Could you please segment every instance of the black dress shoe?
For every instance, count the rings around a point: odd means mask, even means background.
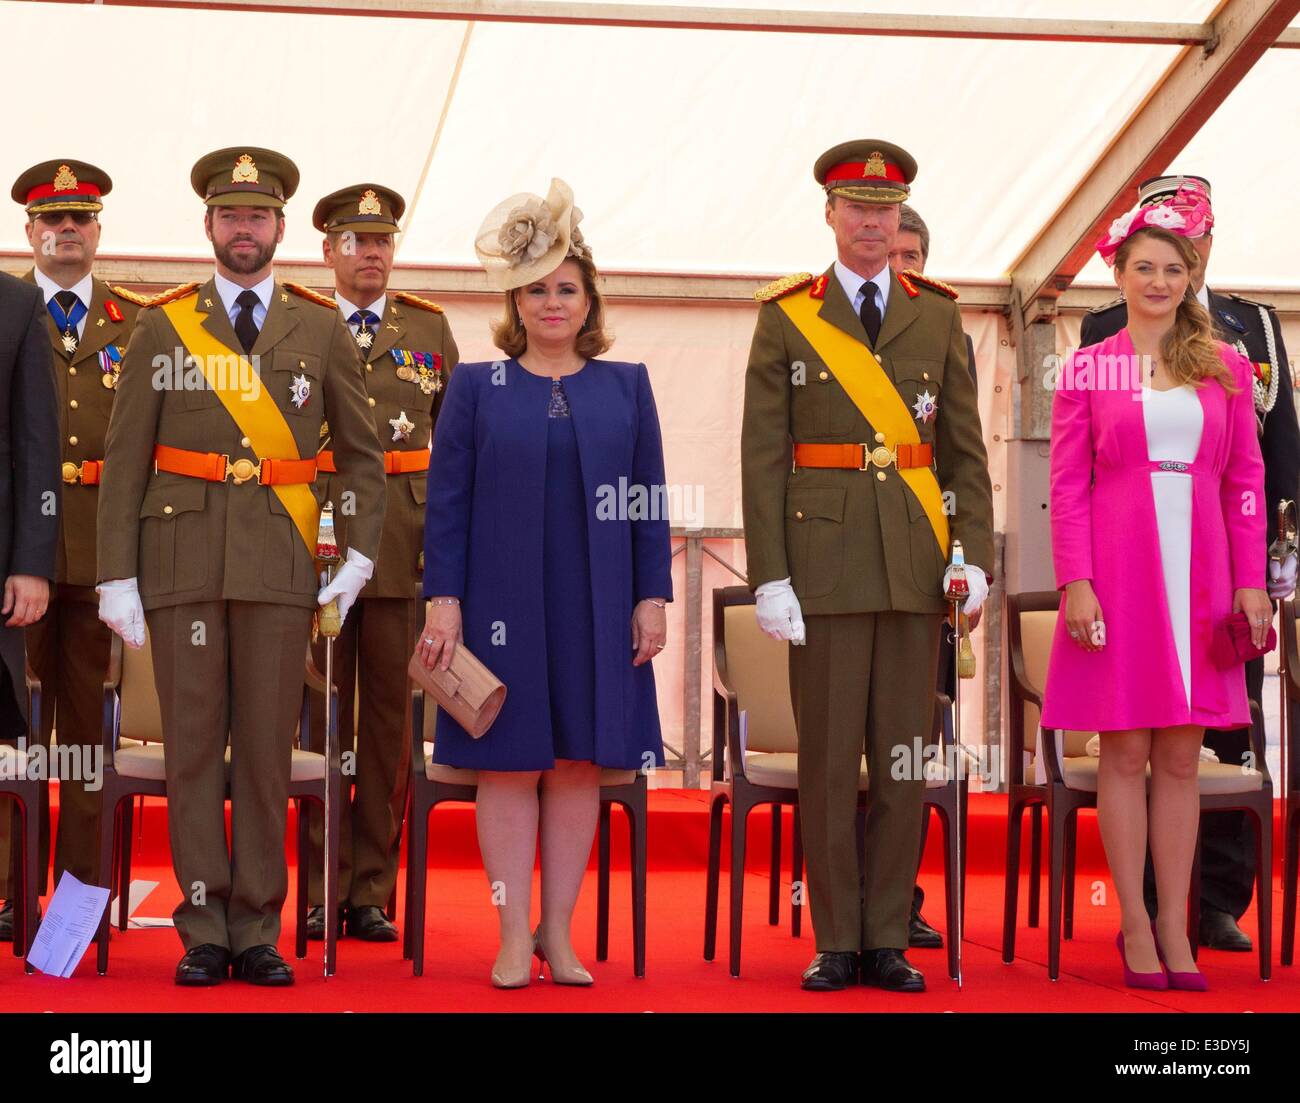
[[[908,934],[908,943],[910,948],[942,948],[943,944],[942,935],[925,921],[919,910],[914,908],[911,912],[909,919]]]
[[[267,944],[252,947],[242,952],[233,959],[232,975],[237,979],[245,980],[255,985],[268,986],[285,986],[294,984],[294,976],[292,968],[286,963],[274,946]]]
[[[926,989],[923,975],[907,962],[903,951],[891,948],[863,950],[861,979],[863,984],[879,987],[890,991],[911,992],[921,992]]]
[[[308,940],[323,941],[325,930],[325,910],[323,904],[310,907],[306,922],[306,936]],[[344,934],[346,915],[346,907],[340,906],[338,910],[338,921],[337,932],[340,937]]]
[[[1253,948],[1252,940],[1238,925],[1234,917],[1227,913],[1216,909],[1204,909],[1201,915],[1199,929],[1199,941],[1201,945],[1212,949],[1236,952],[1250,952]]]
[[[347,931],[350,936],[366,941],[375,942],[394,942],[398,940],[399,934],[396,925],[388,919],[382,908],[372,905],[350,906],[347,923]]]
[[[802,988],[811,991],[839,991],[856,982],[859,968],[858,954],[854,952],[837,952],[818,952],[813,961],[802,975]]]
[[[185,986],[210,986],[218,984],[227,977],[231,959],[229,950],[225,947],[214,944],[201,944],[186,951],[176,968],[175,984]]]

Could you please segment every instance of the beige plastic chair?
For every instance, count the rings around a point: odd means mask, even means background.
[[[1056,590],[1007,595],[1008,643],[1011,661],[1009,752],[1010,768],[1003,934],[1003,961],[1013,962],[1018,890],[1021,822],[1025,807],[1036,804],[1046,809],[1049,838],[1049,897],[1048,972],[1052,980],[1058,979],[1061,935],[1072,937],[1077,816],[1079,809],[1095,808],[1099,759],[1086,754],[1085,745],[1095,733],[1045,730],[1039,742],[1042,696],[1061,597]],[[1252,704],[1251,743],[1258,769],[1227,763],[1201,763],[1198,773],[1202,812],[1243,809],[1254,819],[1257,840],[1256,891],[1259,923],[1260,977],[1267,980],[1271,973],[1272,787],[1264,752],[1265,735],[1262,717]],[[1195,955],[1198,941],[1200,896],[1199,839],[1189,901],[1189,938]],[[1027,781],[1040,754],[1044,783]],[[1036,854],[1031,859],[1031,887],[1038,879]]]

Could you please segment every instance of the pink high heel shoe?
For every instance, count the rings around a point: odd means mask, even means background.
[[[1169,977],[1163,968],[1157,972],[1139,973],[1132,970],[1128,965],[1124,950],[1123,931],[1117,933],[1116,944],[1121,957],[1125,986],[1132,988],[1163,990],[1167,989],[1171,986]]]
[[[1187,991],[1208,991],[1208,983],[1204,975],[1200,971],[1178,972],[1169,969],[1153,924],[1152,932],[1159,960],[1165,968],[1168,980],[1168,988]]]

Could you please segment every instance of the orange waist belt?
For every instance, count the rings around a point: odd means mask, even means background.
[[[228,454],[205,453],[156,444],[154,451],[154,467],[156,471],[164,471],[217,482],[232,479],[237,485],[254,479],[261,485],[279,485],[309,483],[315,480],[317,467],[315,459],[278,459],[264,458],[260,462],[245,458],[232,461]]]
[[[793,467],[832,468],[866,470],[873,465],[880,468],[895,467],[899,469],[929,467],[933,461],[933,447],[930,443],[900,444],[891,449],[883,445],[857,444],[795,443],[793,450]]]
[[[65,461],[62,465],[62,481],[66,484],[98,485],[101,480],[103,465],[103,460],[84,460],[79,464]]]
[[[384,466],[386,475],[409,473],[428,470],[430,454],[427,449],[384,451]],[[323,473],[336,473],[337,469],[332,451],[327,450],[319,452],[316,458],[318,470]]]

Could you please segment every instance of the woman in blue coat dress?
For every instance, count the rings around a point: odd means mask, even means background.
[[[493,334],[509,360],[461,365],[453,375],[435,433],[427,490],[424,595],[431,600],[418,651],[426,665],[446,667],[460,639],[508,686],[506,703],[488,734],[475,741],[443,711],[437,720],[434,761],[480,771],[476,804],[479,841],[499,918],[501,943],[491,979],[499,988],[527,985],[534,955],[548,962],[556,982],[587,985],[593,980],[572,951],[570,925],[598,818],[600,768],[645,769],[664,763],[651,659],[665,646],[671,556],[660,429],[645,365],[594,359],[609,347],[591,253],[575,226],[580,216],[567,185],[555,179],[547,198],[518,194],[496,207],[480,229],[476,249],[490,277],[506,291],[506,315]],[[531,882],[540,822],[542,877],[541,926],[531,928]]]

